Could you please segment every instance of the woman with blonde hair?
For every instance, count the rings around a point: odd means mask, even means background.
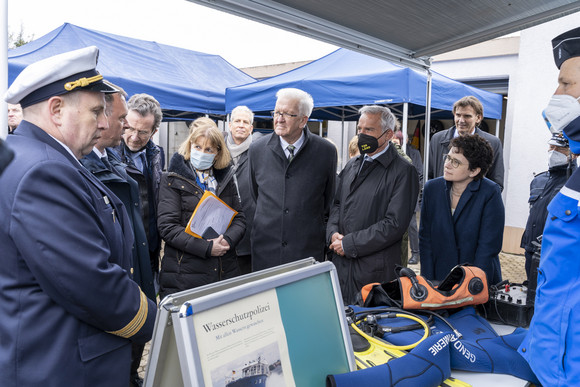
[[[163,175],[160,188],[158,211],[158,226],[160,234],[165,242],[165,246],[160,275],[160,298],[173,293],[226,279],[240,274],[235,251],[235,247],[245,233],[245,221],[234,177],[234,171],[231,167],[231,157],[221,133],[213,122],[208,122],[191,129],[189,137],[184,141],[169,163],[168,172]],[[238,212],[228,229],[221,235],[215,237],[197,238],[185,233],[185,227],[204,192],[209,190],[224,202]]]

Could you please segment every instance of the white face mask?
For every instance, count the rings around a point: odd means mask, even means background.
[[[569,95],[553,95],[550,100],[548,105],[542,113],[545,121],[549,129],[552,133],[562,133],[564,128],[575,119],[580,116],[580,104],[578,101],[580,98],[575,98]]]
[[[194,168],[201,171],[206,170],[212,167],[216,155],[202,152],[196,150],[192,147],[190,151],[190,161]]]
[[[554,150],[550,150],[549,152],[548,150],[549,158],[549,168],[567,164],[568,162],[568,157],[560,152]]]

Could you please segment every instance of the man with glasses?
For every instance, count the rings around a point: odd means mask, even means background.
[[[323,260],[325,255],[325,227],[334,191],[337,159],[336,148],[329,142],[311,133],[306,125],[313,108],[313,99],[309,94],[299,89],[287,88],[278,91],[276,104],[273,112],[274,132],[253,142],[249,149],[250,192],[256,204],[256,208],[251,235],[252,270],[256,271],[305,258],[312,257],[318,260]]]
[[[162,112],[159,102],[152,96],[145,94],[135,94],[128,101],[128,113],[126,117],[128,127],[124,131],[121,144],[116,148],[126,166],[126,173],[138,183],[141,203],[141,216],[147,237],[151,270],[153,274],[155,288],[158,288],[159,256],[161,245],[157,227],[157,206],[159,186],[164,163],[162,149],[152,141],[152,137],[157,131],[162,119]],[[138,376],[137,371],[141,357],[139,353],[133,352],[132,375],[131,383],[138,386],[141,382]]]
[[[493,152],[493,161],[489,170],[486,175],[487,178],[497,183],[503,191],[504,177],[503,152],[501,141],[496,137],[480,129],[479,126],[483,118],[483,106],[479,100],[473,96],[466,96],[454,103],[453,110],[454,120],[455,126],[443,131],[434,134],[430,141],[429,158],[429,169],[428,174],[430,179],[443,176],[444,166],[444,156],[449,152],[449,144],[454,137],[463,136],[469,134],[476,134],[484,138],[491,145]]]

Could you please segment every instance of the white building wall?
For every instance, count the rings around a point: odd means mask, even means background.
[[[502,56],[449,60],[440,62],[434,61],[432,65],[432,69],[437,72],[451,78],[466,81],[485,79],[510,77],[516,69],[517,63],[517,55],[502,55]]]

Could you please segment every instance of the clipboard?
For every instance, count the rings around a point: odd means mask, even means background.
[[[206,191],[197,205],[185,229],[186,233],[200,239],[212,239],[222,234],[228,229],[234,218],[238,213],[218,197],[210,191]]]

